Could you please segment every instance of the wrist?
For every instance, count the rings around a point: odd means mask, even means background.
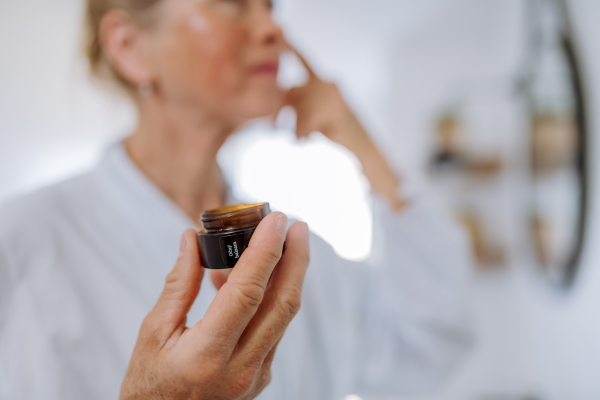
[[[372,190],[388,199],[393,209],[400,210],[406,204],[404,198],[399,195],[400,182],[396,174],[390,166],[384,156],[368,134],[354,115],[351,112],[346,118],[345,123],[339,125],[344,130],[343,134],[339,136],[340,140],[335,141],[344,146],[356,156],[362,167],[363,173],[370,182]]]
[[[357,157],[361,163],[369,162],[369,160],[377,157],[378,151],[375,145],[368,134],[357,119],[352,114],[345,125],[343,134],[340,135],[339,143],[345,147]]]

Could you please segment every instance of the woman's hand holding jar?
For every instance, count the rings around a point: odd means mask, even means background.
[[[287,327],[300,308],[302,287],[309,260],[308,227],[303,223],[294,223],[286,234],[287,218],[283,213],[272,213],[263,219],[256,230],[249,245],[226,282],[221,282],[220,290],[202,320],[190,328],[186,328],[186,316],[198,294],[204,271],[200,264],[195,230],[186,231],[182,237],[181,254],[173,270],[167,278],[164,289],[157,303],[142,324],[137,343],[121,388],[121,399],[224,399],[253,399],[270,383],[271,373],[270,368],[277,346]],[[284,239],[287,251],[282,255]]]

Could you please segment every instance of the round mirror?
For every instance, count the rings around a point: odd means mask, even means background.
[[[533,266],[539,275],[561,287],[568,287],[576,275],[584,241],[588,191],[586,145],[586,107],[580,68],[566,6],[560,0],[522,0],[524,23],[523,40],[515,54],[523,54],[521,63],[513,70],[508,68],[499,74],[489,66],[478,75],[462,76],[458,72],[448,80],[448,89],[432,124],[433,145],[430,160],[432,181],[469,233],[477,265],[483,270]],[[486,65],[483,55],[477,62]]]
[[[565,4],[561,1],[549,0],[531,0],[530,7],[529,57],[523,86],[528,106],[530,145],[530,171],[531,185],[529,217],[528,221],[533,253],[539,267],[556,284],[567,286],[572,282],[576,274],[584,239],[587,203],[586,144],[586,116],[580,69],[577,58]]]

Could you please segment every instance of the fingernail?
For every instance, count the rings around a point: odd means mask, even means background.
[[[282,213],[276,218],[275,223],[275,228],[279,233],[284,234],[286,233],[287,223],[288,223],[288,219],[286,215]]]
[[[308,225],[308,224],[303,222],[302,224],[303,226],[304,234],[308,237],[310,235],[310,231]]]
[[[180,244],[180,256],[183,255],[183,254],[187,248],[188,241],[185,235],[182,235],[181,241]]]

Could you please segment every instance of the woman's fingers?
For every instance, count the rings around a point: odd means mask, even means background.
[[[287,223],[287,217],[281,213],[271,213],[261,221],[253,235],[248,247],[243,253],[229,277],[217,294],[202,320],[195,325],[187,334],[202,337],[203,347],[220,349],[224,356],[229,357],[235,348],[240,337],[262,302],[268,282],[275,267],[281,258]]]
[[[185,329],[186,317],[199,292],[204,270],[200,263],[195,230],[187,230],[182,236],[180,248],[180,255],[171,273],[167,276],[164,288],[155,306],[147,316],[142,327],[143,332],[164,343],[172,336],[175,331]]]
[[[288,49],[294,53],[306,69],[309,78],[305,85],[298,87],[294,87],[286,91],[282,89],[281,96],[281,104],[269,118],[274,122],[275,122],[281,110],[286,106],[290,105],[296,107],[298,102],[296,99],[296,94],[303,96],[306,90],[302,90],[323,82],[318,76],[303,56],[299,52],[298,50],[286,42]]]
[[[299,51],[294,47],[288,43],[286,41],[286,43],[288,47],[296,56],[301,62],[307,71],[309,75],[309,80],[315,80],[320,81],[320,79],[307,61]]]
[[[280,338],[275,344],[271,350],[266,357],[260,368],[259,372],[256,375],[255,381],[253,383],[253,392],[259,394],[267,387],[270,382],[272,377],[271,370],[272,363],[274,359],[275,353],[279,344],[281,340]],[[254,398],[253,396],[248,398]]]
[[[307,137],[312,133],[316,131],[320,131],[322,127],[320,122],[323,118],[321,115],[322,111],[318,107],[318,102],[314,102],[314,98],[310,98],[310,94],[313,89],[308,87],[291,88],[286,101],[286,105],[292,106],[296,112],[296,135],[298,138]]]
[[[232,270],[231,269],[227,269],[225,270],[211,270],[210,272],[210,276],[213,284],[217,290],[221,290],[220,289],[227,281],[228,277],[230,274]]]
[[[308,230],[306,224],[296,223],[291,227],[287,236],[286,252],[282,258],[283,243],[286,236],[287,218],[283,213],[271,213],[259,224],[249,244],[227,280],[222,286],[202,320],[189,330],[185,328],[186,315],[198,294],[203,272],[199,259],[196,231],[186,231],[182,239],[182,253],[169,277],[158,302],[143,323],[122,390],[133,393],[140,388],[134,384],[147,381],[148,373],[160,372],[157,376],[165,376],[165,381],[188,382],[202,391],[211,386],[228,398],[254,398],[270,381],[270,368],[277,345],[287,327],[299,309],[303,282],[308,262]],[[156,387],[152,385],[147,388],[150,394]]]
[[[306,272],[309,262],[309,232],[306,224],[298,222],[291,226],[287,235],[285,252],[274,273],[262,304],[240,339],[232,360],[236,360],[242,369],[252,365],[260,365],[267,360],[268,355],[274,351],[274,347],[281,338],[289,324],[300,309],[302,289]]]

